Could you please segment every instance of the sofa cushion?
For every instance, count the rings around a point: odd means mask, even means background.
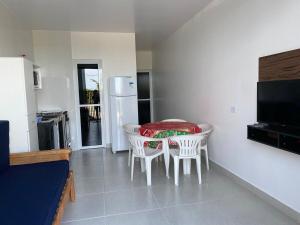
[[[54,162],[50,162],[12,166],[8,169],[0,173],[0,223],[3,225],[51,225],[53,221],[69,172],[69,161],[56,161]]]
[[[0,172],[8,168],[9,166],[9,122],[7,121],[0,121]]]

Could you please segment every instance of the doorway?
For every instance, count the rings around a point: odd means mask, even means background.
[[[138,100],[139,124],[141,125],[151,122],[153,118],[152,117],[152,94],[151,75],[149,71],[144,71],[146,72],[138,72],[137,75],[137,80]]]
[[[76,104],[77,126],[78,145],[79,149],[93,148],[102,147],[103,145],[103,112],[103,103],[102,99],[103,95],[102,86],[102,71],[100,65],[96,63],[75,63],[74,84],[75,88]]]

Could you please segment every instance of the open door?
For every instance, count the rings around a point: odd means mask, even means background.
[[[79,139],[79,148],[83,149],[88,148],[95,148],[103,146],[103,120],[102,116],[103,106],[102,95],[103,97],[102,89],[101,68],[99,68],[99,64],[86,64],[76,63],[76,72],[75,83],[76,87],[75,89],[77,98],[76,99],[76,107],[77,121],[80,124],[77,124],[77,131]]]

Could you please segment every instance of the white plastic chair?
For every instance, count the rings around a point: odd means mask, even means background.
[[[139,130],[141,126],[140,125],[130,124],[125,124],[123,127],[124,130],[127,135],[134,134],[139,134]],[[128,166],[130,166],[131,161],[131,157],[132,147],[129,141],[128,157]]]
[[[147,185],[151,187],[151,165],[152,159],[153,159],[160,156],[160,155],[164,154],[164,150],[162,149],[155,149],[147,147],[145,147],[145,142],[156,141],[163,141],[160,139],[146,137],[139,135],[129,134],[129,141],[131,144],[133,149],[131,161],[131,182],[133,179],[134,166],[135,158],[140,158],[141,160],[145,160],[146,167]]]
[[[186,120],[180,119],[164,119],[166,120],[161,120],[161,122],[188,122]]]
[[[178,148],[170,148],[170,155],[173,157],[174,161],[174,169],[175,185],[177,186],[179,182],[179,165],[180,159],[187,161],[192,159],[196,159],[198,178],[199,184],[201,184],[201,155],[199,151],[198,150],[198,145],[203,141],[204,137],[203,135],[180,135],[182,136],[178,136],[170,137],[169,139],[174,142],[178,143]],[[186,168],[183,169],[186,170]]]
[[[209,136],[213,130],[213,126],[209,124],[198,124],[198,125],[202,130],[201,135],[204,135],[205,138],[204,139],[199,146],[200,154],[202,150],[203,152],[204,150],[205,156],[207,170],[209,170],[209,165],[208,148],[208,140]]]

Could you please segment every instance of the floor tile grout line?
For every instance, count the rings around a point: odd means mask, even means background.
[[[104,192],[106,192],[106,185],[105,185],[107,181],[107,176],[104,170],[105,170],[105,167],[106,161],[105,159],[103,164],[104,168],[103,172],[104,186]]]
[[[172,205],[162,206],[159,202],[152,188],[148,188],[144,186],[142,187],[137,187],[129,189],[125,189],[116,191],[106,192],[99,192],[82,194],[78,194],[78,197],[83,197],[95,195],[96,196],[103,195],[105,198],[105,194],[110,194],[124,192],[133,191],[139,189],[141,189],[150,190],[153,197],[157,206],[162,209],[173,207],[186,205],[190,205],[202,203],[211,202],[219,200],[227,199],[239,195],[234,193],[220,198],[219,199],[205,200],[199,200],[194,202],[186,203],[181,203]]]
[[[154,211],[152,212],[159,210],[159,208],[155,208],[157,207],[154,208],[141,210],[137,210],[125,212],[119,213],[110,214],[102,216],[95,217],[91,217],[78,219],[63,221],[63,223],[68,223],[78,221],[90,220],[92,219],[105,218],[117,216],[128,215],[133,214],[144,213]]]
[[[152,194],[154,199],[159,207],[159,210],[163,218],[165,218],[166,222],[170,225],[172,225],[171,221],[169,219],[163,212],[161,206],[160,208],[160,204],[154,193],[152,189],[151,188],[151,192]]]
[[[110,191],[106,191],[105,184],[105,175],[103,178],[99,177],[84,177],[86,178],[79,177],[79,179],[87,179],[102,180],[104,181],[104,191],[100,192],[91,193],[83,194],[81,195],[88,195],[92,194],[107,193],[116,192],[128,190],[128,191],[134,189],[138,189],[146,187],[144,186],[140,186],[132,187],[120,190]],[[156,185],[153,187],[157,187],[161,185]],[[76,180],[75,181],[76,183]]]
[[[171,205],[166,206],[162,206],[160,205],[158,200],[156,196],[155,197],[155,193],[151,190],[155,199],[158,203],[159,207],[159,209],[161,212],[163,216],[165,216],[166,219],[169,224],[172,225],[173,225],[168,217],[166,216],[164,214],[162,210],[164,209],[168,209],[172,208],[189,206],[202,204],[206,204],[214,202],[217,202],[223,199],[224,199],[235,196],[236,195],[227,196],[220,199],[215,199],[202,201],[198,201],[189,203],[182,203]]]
[[[83,178],[83,176],[78,177],[80,176],[76,176],[76,172],[73,168],[72,171],[73,169],[75,175],[74,178],[76,183],[76,179],[99,179],[99,180],[103,179],[103,178],[99,176],[100,177],[94,177],[96,176],[91,177],[87,177]]]
[[[104,218],[105,218],[107,209],[105,208],[107,208],[106,204],[106,200],[105,187],[106,180],[105,171],[105,167],[106,161],[104,155],[104,151],[102,155],[103,157],[103,161],[102,166],[103,168],[102,173],[104,182],[103,183],[103,192],[104,190],[103,199],[104,214]]]
[[[111,217],[126,215],[135,214],[150,212],[154,212],[159,210],[159,208],[153,208],[151,209],[137,210],[126,212],[112,214],[101,216],[91,217],[78,219],[63,221],[62,224],[73,222],[83,221],[95,219],[100,219],[104,218],[103,219]]]
[[[152,209],[142,210],[137,210],[124,213],[116,214],[106,215],[106,209],[103,218],[109,217],[111,216],[115,216],[127,214],[132,214],[144,212],[159,210],[159,205],[157,201],[156,201],[152,191],[150,189],[152,196],[156,202],[156,207]],[[125,191],[133,191],[137,189],[146,189],[145,186],[136,187],[132,187],[125,190],[124,189],[116,191],[112,191],[106,192],[105,183],[107,175],[106,177],[105,173],[103,169],[104,188],[104,192],[102,192],[102,194],[110,193],[120,192]],[[91,194],[85,194],[88,195],[93,195],[93,193],[89,193]],[[92,219],[90,218],[86,218],[85,220]],[[105,165],[105,159],[103,165],[104,167]],[[95,177],[96,180],[99,177]],[[97,194],[101,194],[101,193],[94,193]],[[105,203],[105,198],[104,200],[104,205]],[[83,194],[82,196],[84,196]]]
[[[129,211],[120,213],[110,214],[106,216],[120,215],[134,213],[146,211],[159,209],[159,205],[155,203],[155,207],[149,209],[145,209],[137,210]],[[142,188],[137,188],[139,189],[147,191],[149,190],[149,188],[145,187],[140,187]],[[134,189],[128,189],[130,190],[126,190],[123,192],[129,192],[127,191],[134,192]],[[150,189],[151,194],[152,199],[153,197],[153,195]],[[112,193],[107,193],[109,194],[114,193],[116,192],[110,192]],[[122,192],[124,191],[117,191],[120,192],[118,193]]]
[[[106,197],[104,193],[103,199],[104,198],[103,202],[104,210],[104,216],[106,216],[106,210],[107,212],[106,207],[107,209],[106,202]]]
[[[130,191],[144,189],[148,189],[148,187],[146,186],[140,186],[136,187],[133,187],[120,190],[111,191],[103,192],[109,194],[121,192],[125,192]]]
[[[103,219],[106,217],[104,216],[95,216],[97,217],[93,217],[83,218],[70,220],[62,221],[62,224],[67,224],[72,222],[76,222],[85,221],[96,219]]]
[[[217,202],[221,200],[219,199],[214,199],[212,200],[200,201],[189,203],[182,203],[173,205],[165,206],[161,207],[161,209],[166,209],[178,207],[187,206],[197,205],[202,204],[200,205],[214,202]]]
[[[132,211],[117,213],[107,215],[104,217],[110,217],[117,216],[126,215],[135,214],[148,212],[160,210],[159,209],[158,207],[154,207],[156,208],[146,209],[136,210]]]
[[[100,177],[83,177],[85,178],[81,177],[77,177],[77,179],[75,182],[77,183],[78,181],[77,180],[101,180],[102,181],[103,180],[104,182],[104,178],[99,176]],[[75,170],[74,172],[76,172]]]
[[[80,178],[81,179],[86,179],[100,179],[104,180],[104,191],[102,192],[89,193],[85,194],[80,194],[79,196],[97,195],[109,193],[114,193],[124,191],[131,191],[135,189],[140,189],[145,188],[145,186],[133,187],[120,190],[110,191],[106,191],[106,187],[105,183],[107,175],[106,177],[105,173],[105,169],[104,167],[102,171],[103,175],[103,178],[96,177]],[[102,166],[105,167],[105,162],[106,162],[105,158],[103,158],[103,162]],[[158,201],[156,199],[156,205],[157,203],[160,208],[160,205]],[[151,190],[152,195],[156,198],[154,193]],[[152,187],[158,187],[161,185],[156,185]],[[194,203],[198,203],[202,201],[198,201]],[[179,205],[183,205],[181,204],[176,204]]]
[[[192,203],[188,203],[178,204],[170,206],[160,207],[159,206],[151,209],[137,210],[125,212],[112,214],[107,215],[105,214],[102,216],[93,217],[77,219],[64,221],[61,223],[68,223],[72,222],[89,220],[96,219],[105,218],[109,217],[125,215],[136,214],[146,212],[156,211],[159,210],[164,216],[164,213],[160,210],[165,209],[167,209],[184,206],[190,206],[195,205],[208,203],[216,201],[215,202],[220,201],[218,200],[207,200],[209,201],[196,202]],[[171,225],[173,225],[169,220],[169,218],[165,218],[167,222]],[[158,200],[156,199],[155,199],[156,201]]]
[[[103,195],[106,193],[104,192],[93,192],[95,193],[91,193],[79,194],[77,192],[77,196],[79,197],[83,197],[95,195]]]
[[[239,191],[233,193],[231,192],[226,195],[218,195],[218,198],[212,199],[211,198],[204,200],[199,200],[195,202],[174,204],[170,205],[159,204],[158,198],[155,194],[155,188],[161,186],[163,182],[159,185],[153,185],[151,189],[151,193],[156,204],[159,207],[157,208],[141,210],[137,210],[126,212],[124,212],[117,214],[106,215],[105,204],[106,202],[104,197],[104,216],[84,218],[77,220],[72,220],[62,222],[67,224],[69,221],[73,221],[90,220],[94,218],[105,218],[114,216],[130,214],[134,214],[138,213],[158,210],[165,216],[167,216],[163,212],[164,209],[169,209],[179,207],[183,207],[187,206],[196,205],[208,204],[211,202],[216,202],[228,199],[232,198],[239,195]],[[103,188],[104,192],[87,193],[78,196],[95,195],[101,195],[101,194],[105,197],[105,193],[115,193],[123,191],[133,191],[139,189],[145,188],[145,185],[136,187],[137,186],[132,186],[129,188],[118,190],[110,191],[106,192],[107,188],[106,184],[108,177],[108,171],[105,170],[105,166],[113,158],[103,152],[104,153],[100,155],[102,164],[101,165],[102,170],[98,170],[102,176],[102,178],[97,176],[91,178],[96,179],[102,179],[104,180],[103,184]],[[90,178],[85,176],[79,176],[78,179]],[[119,158],[124,162],[123,156]],[[234,180],[230,179],[232,181],[237,184]],[[99,155],[94,156],[99,158]],[[243,186],[239,185],[244,189],[245,189]],[[169,224],[170,222],[168,219],[167,221]],[[80,158],[80,155],[77,156]],[[124,170],[128,167],[124,168]],[[229,178],[231,177],[226,177]]]

